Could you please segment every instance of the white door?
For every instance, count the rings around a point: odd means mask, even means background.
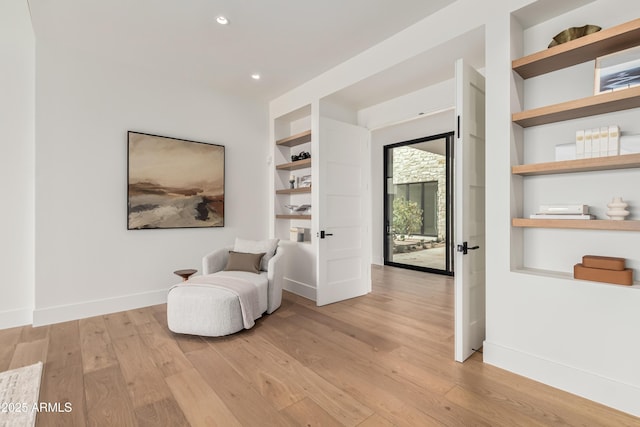
[[[454,161],[455,176],[454,183],[454,240],[456,244],[455,269],[455,360],[461,362],[465,360],[476,350],[480,349],[485,338],[485,90],[484,77],[460,59],[455,64],[457,133],[455,138]]]
[[[330,119],[320,117],[318,141],[318,177],[317,200],[318,261],[317,305],[323,305],[363,295],[371,291],[370,267],[369,188],[369,131],[364,128]]]

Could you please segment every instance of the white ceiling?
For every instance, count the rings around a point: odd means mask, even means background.
[[[150,71],[202,81],[214,89],[260,100],[270,100],[316,76],[452,3],[456,0],[126,0],[28,0],[38,45],[55,44],[56,48],[65,49],[95,61],[109,61]],[[227,26],[219,26],[214,19],[219,15],[226,15],[231,23]],[[249,76],[258,71],[262,76],[261,81],[254,81]]]
[[[477,69],[483,69],[485,65],[485,38],[484,27],[479,27],[433,48],[342,90],[330,96],[331,100],[339,104],[350,106],[357,110],[368,107],[411,92],[454,78],[455,60],[462,58],[468,64]]]

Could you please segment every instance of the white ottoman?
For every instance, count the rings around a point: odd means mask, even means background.
[[[167,302],[167,314],[168,326],[171,332],[214,337],[232,334],[244,329],[242,315],[238,296],[227,290],[201,286],[179,285],[169,291]]]

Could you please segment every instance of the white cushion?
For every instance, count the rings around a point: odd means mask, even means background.
[[[172,332],[205,336],[222,336],[231,334],[244,329],[239,299],[233,293],[223,289],[201,287],[177,286],[170,290],[167,301],[167,315],[168,327]]]
[[[255,241],[236,238],[234,247],[234,251],[238,252],[253,253],[255,254],[260,253],[265,253],[265,254],[261,262],[261,271],[267,271],[268,263],[270,259],[274,256],[278,245],[279,239],[270,239]]]

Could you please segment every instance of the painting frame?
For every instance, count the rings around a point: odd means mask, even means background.
[[[640,85],[640,46],[627,49],[607,55],[596,58],[595,62],[594,85],[594,94],[596,95],[624,89]]]
[[[127,131],[127,230],[151,229],[212,228],[225,227],[225,146],[217,144],[133,131]]]
[[[305,175],[300,178],[299,187],[304,188],[310,188],[312,185],[312,176],[310,175]]]

